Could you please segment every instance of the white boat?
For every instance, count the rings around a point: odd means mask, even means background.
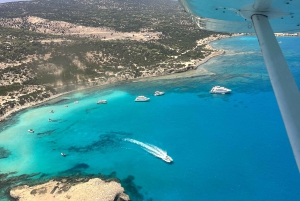
[[[151,99],[144,96],[138,96],[135,100],[135,102],[146,102],[150,100]]]
[[[61,153],[61,154],[64,158],[66,155],[66,154],[62,152]]]
[[[34,133],[34,130],[33,129],[29,129],[28,132],[33,133]]]
[[[76,104],[80,103],[78,101],[74,101],[75,105]]]
[[[54,110],[50,110],[50,113],[54,113]]]
[[[97,104],[106,104],[107,102],[107,100],[99,100],[98,99]]]
[[[170,156],[166,155],[160,158],[162,159],[166,162],[170,163],[174,161],[173,160]]]
[[[52,122],[52,119],[50,118],[47,120],[50,122]]]
[[[125,138],[124,141],[127,141],[141,146],[144,150],[153,155],[163,160],[168,163],[174,162],[173,161],[173,159],[169,156],[168,156],[167,152],[151,144],[145,143],[132,139],[129,138]]]
[[[215,86],[211,89],[210,93],[215,94],[226,94],[231,92],[231,90],[227,88],[219,86]]]
[[[155,91],[154,96],[160,96],[166,94],[163,92],[159,91]]]

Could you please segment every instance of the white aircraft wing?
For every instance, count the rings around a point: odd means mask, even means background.
[[[283,56],[282,52],[274,35],[274,32],[282,32],[295,33],[300,32],[300,0],[212,0],[179,0],[186,11],[190,13],[195,23],[202,29],[213,31],[235,33],[250,33],[255,32],[257,36],[272,85],[288,136],[299,171],[300,171],[300,95],[299,90]]]
[[[274,32],[281,32],[295,33],[300,32],[300,0],[261,0],[257,1],[251,0],[179,0],[185,10],[191,14],[195,23],[202,29],[213,31],[233,33],[255,33],[254,27],[249,15],[253,14],[254,8],[252,7],[255,2],[267,2],[262,5],[262,3],[256,3],[257,6],[260,6],[260,13],[267,15],[269,19]],[[272,9],[267,10],[263,6],[270,3]]]

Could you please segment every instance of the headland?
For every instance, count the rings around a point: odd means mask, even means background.
[[[129,196],[124,193],[124,188],[121,187],[121,184],[114,181],[105,181],[98,178],[89,179],[83,178],[79,178],[73,183],[67,181],[65,178],[60,181],[51,180],[43,184],[33,186],[29,186],[25,185],[16,187],[10,190],[10,195],[11,197],[20,201],[58,200],[62,201],[67,200],[75,200],[73,201],[82,200],[93,200],[110,201],[114,200],[119,201],[126,201],[130,200]]]

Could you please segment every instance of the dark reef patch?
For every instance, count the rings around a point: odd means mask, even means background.
[[[121,143],[123,138],[128,137],[132,135],[131,133],[121,132],[117,132],[111,131],[113,132],[108,132],[104,134],[99,135],[99,137],[97,141],[92,142],[92,143],[85,146],[72,146],[68,148],[68,151],[73,152],[71,151],[83,153],[91,151],[95,151],[95,150],[104,152],[105,151],[109,150],[108,149],[120,147]]]
[[[85,113],[88,114],[92,111],[97,109],[99,108],[89,108],[85,110]]]
[[[121,180],[121,184],[124,189],[125,189],[125,193],[129,195],[131,199],[131,200],[138,201],[142,201],[144,200],[144,196],[139,192],[142,187],[137,185],[133,182],[134,178],[135,177],[130,175],[126,178]]]
[[[0,147],[0,159],[4,158],[8,158],[10,156],[11,152],[10,151],[5,149],[2,147]]]
[[[56,144],[57,142],[53,140],[48,142],[48,143],[52,144]],[[54,148],[53,150],[55,150]]]
[[[68,126],[63,130],[60,132],[63,133],[71,128],[79,122],[78,120]]]
[[[86,182],[94,178],[99,178],[106,182],[114,181],[120,183],[125,190],[125,193],[128,194],[133,201],[140,201],[144,200],[144,196],[140,192],[141,186],[136,185],[134,182],[134,177],[130,175],[126,178],[120,181],[117,177],[117,173],[114,171],[107,175],[99,174],[101,173],[95,174],[87,174],[83,172],[75,172],[78,170],[84,170],[90,167],[84,163],[80,163],[69,169],[61,173],[57,176],[50,175],[38,173],[29,174],[25,174],[14,176],[17,172],[3,173],[0,172],[0,200],[16,200],[11,198],[9,192],[11,189],[17,186],[26,185],[30,186],[42,184],[52,180],[56,181],[64,186],[58,191],[69,191],[70,187],[78,183]],[[59,190],[55,188],[49,193],[53,192]],[[152,198],[147,198],[146,197],[147,201],[152,201]],[[32,194],[38,193],[33,191]]]
[[[67,101],[71,101],[70,100],[69,98],[65,98],[61,99],[58,99],[60,100],[55,99],[48,101],[39,105],[40,106],[51,106],[56,105],[67,102]]]
[[[57,123],[67,122],[67,120],[57,119],[51,119],[51,122],[59,122]]]
[[[0,173],[0,200],[12,200],[12,198],[10,198],[9,193],[10,189],[18,185],[21,185],[23,181],[24,182],[28,182],[25,184],[28,184],[30,178],[34,177],[40,174],[41,173],[25,174],[20,175],[16,176],[12,176],[17,173],[15,172],[11,172],[7,173],[3,173],[5,174]],[[34,181],[33,179],[32,181]]]
[[[69,98],[64,98],[60,100],[58,100],[56,101],[51,104],[51,105],[55,105],[61,103],[63,103],[67,101],[71,101],[70,100]]]
[[[39,177],[39,179],[45,178],[50,175],[48,174],[42,173]]]
[[[37,133],[38,136],[46,135],[50,135],[58,129],[53,129],[55,130],[51,130],[43,132]]]
[[[64,173],[75,174],[80,173],[84,170],[90,167],[89,166],[89,165],[84,163],[80,163],[78,164],[77,164],[71,168],[64,171],[62,172]]]

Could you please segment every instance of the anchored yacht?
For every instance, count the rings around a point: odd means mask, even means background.
[[[34,130],[33,129],[29,129],[28,132],[33,133],[34,133]]]
[[[160,96],[166,94],[163,92],[159,91],[155,91],[154,96]]]
[[[232,91],[230,89],[223,87],[219,86],[215,86],[211,89],[210,93],[215,94],[224,94],[229,93]]]
[[[151,99],[144,96],[138,96],[135,100],[135,102],[146,102],[150,100]]]
[[[106,104],[107,102],[107,100],[99,100],[98,99],[97,104]]]

